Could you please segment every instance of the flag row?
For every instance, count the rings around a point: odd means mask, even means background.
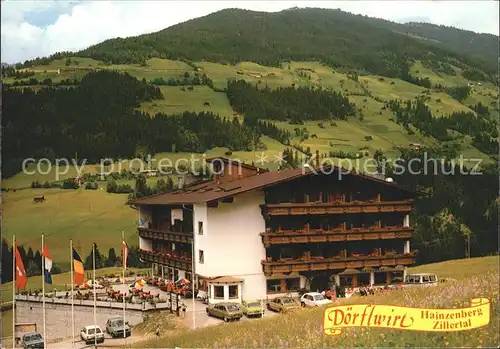
[[[26,271],[21,255],[16,244],[15,249],[15,267],[16,271],[14,276],[16,289],[23,290],[25,289],[28,281],[28,277]],[[74,248],[72,248],[72,260],[71,262],[73,274],[73,285],[84,285],[85,274],[84,265],[80,256]],[[48,249],[46,244],[44,244],[42,254],[43,262],[44,282],[52,285],[52,276],[51,272],[53,263],[53,259]],[[123,268],[127,268],[128,245],[122,240],[122,264]]]

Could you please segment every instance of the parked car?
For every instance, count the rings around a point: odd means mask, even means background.
[[[44,348],[44,341],[40,333],[34,332],[31,332],[24,334],[21,339],[21,345],[22,343],[24,349]]]
[[[95,342],[97,338],[97,343],[103,343],[104,341],[104,334],[99,326],[93,325],[92,325],[84,327],[81,331],[80,334],[81,339],[88,345],[89,344],[95,343]]]
[[[283,313],[295,310],[301,307],[292,299],[294,298],[286,297],[277,297],[267,303],[267,309]]]
[[[206,310],[208,316],[216,317],[222,319],[226,322],[228,322],[231,320],[239,320],[243,317],[243,313],[237,303],[224,302],[226,303],[209,304]]]
[[[124,330],[127,337],[131,336],[131,329],[128,322],[127,321],[124,325],[123,318],[119,316],[117,316],[108,319],[106,325],[106,332],[111,335],[111,337],[115,338],[116,337],[123,338],[124,336]]]
[[[430,273],[418,273],[414,274],[410,274],[406,275],[404,282],[403,287],[420,287],[433,286],[437,286],[438,282],[438,278],[436,274]]]
[[[316,292],[310,292],[305,294],[300,298],[300,302],[302,307],[317,307],[326,306],[332,304],[333,304],[333,302],[320,293]]]
[[[260,301],[242,301],[240,307],[244,315],[248,317],[255,316],[262,316],[265,312],[265,308]]]

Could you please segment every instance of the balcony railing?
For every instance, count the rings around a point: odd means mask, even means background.
[[[291,230],[283,230],[272,232],[261,233],[263,243],[266,248],[272,245],[280,244],[301,243],[343,242],[348,241],[371,240],[405,238],[410,238],[414,228],[398,226],[381,228],[375,227],[368,228],[340,229],[326,230],[318,229],[293,231]]]
[[[162,240],[183,243],[193,243],[193,232],[175,232],[163,230],[146,228],[138,228],[139,236],[143,238]]]
[[[192,271],[192,262],[191,258],[185,258],[155,251],[150,251],[140,250],[140,258],[147,262],[156,263],[183,270],[188,271]]]
[[[401,201],[379,201],[373,200],[371,201],[358,201],[346,202],[340,201],[328,203],[319,202],[307,203],[291,203],[269,204],[260,205],[262,212],[265,217],[270,216],[297,215],[316,214],[324,215],[328,214],[370,213],[391,212],[411,212],[413,208],[413,203],[411,200]]]
[[[416,255],[416,251],[408,254],[400,254],[376,256],[341,257],[329,258],[321,258],[299,259],[272,261],[262,261],[263,270],[266,275],[271,275],[277,273],[302,272],[310,271],[335,270],[350,268],[379,267],[383,266],[410,265],[415,262]]]

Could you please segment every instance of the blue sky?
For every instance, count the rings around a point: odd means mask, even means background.
[[[499,1],[434,1],[430,0],[412,1],[243,1],[175,1],[171,0],[157,1],[59,1],[41,0],[35,1],[3,0],[1,6],[1,62],[13,63],[37,57],[47,56],[58,51],[73,51],[82,49],[110,38],[132,36],[160,30],[175,24],[229,7],[272,12],[294,7],[308,7],[337,8],[354,13],[400,22],[413,21],[423,21],[486,33],[499,35]]]

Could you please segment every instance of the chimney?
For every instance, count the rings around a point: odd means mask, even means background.
[[[319,151],[320,150],[316,150],[316,167],[319,168],[320,166],[320,162],[319,155],[320,157]]]

